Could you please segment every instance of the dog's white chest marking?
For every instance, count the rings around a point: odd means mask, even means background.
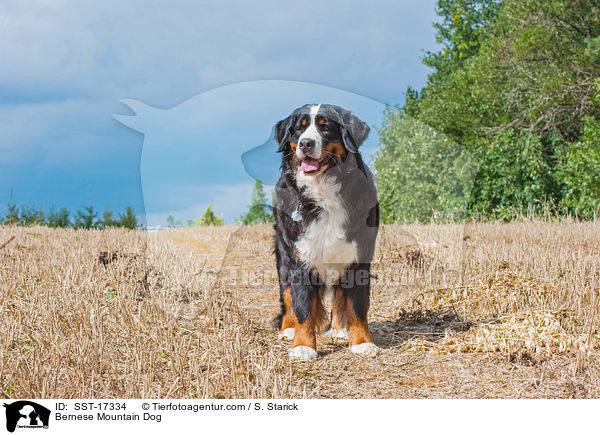
[[[296,242],[295,246],[300,260],[314,270],[325,282],[327,287],[331,287],[339,279],[341,275],[348,266],[357,260],[358,252],[356,242],[347,242],[345,229],[348,218],[345,205],[339,194],[341,185],[335,182],[334,177],[324,175],[314,177],[300,172],[297,176],[298,185],[305,188],[305,194],[315,201],[322,209],[320,215],[307,227],[305,231]]]

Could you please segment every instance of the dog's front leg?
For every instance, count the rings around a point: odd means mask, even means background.
[[[325,311],[322,304],[319,291],[321,284],[316,276],[305,268],[299,265],[294,265],[291,270],[291,305],[296,320],[294,340],[289,354],[292,359],[309,360],[317,358],[316,343],[316,331],[323,324],[325,317]]]
[[[346,296],[346,317],[349,329],[349,342],[350,350],[355,353],[367,356],[375,356],[380,349],[373,343],[368,325],[367,316],[369,307],[370,289],[370,264],[356,264],[347,270],[341,284]]]

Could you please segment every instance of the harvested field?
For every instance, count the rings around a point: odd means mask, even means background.
[[[279,307],[270,226],[175,229],[149,233],[123,230],[92,231],[56,230],[40,227],[0,227],[0,395],[5,398],[518,398],[600,398],[600,293],[600,224],[564,220],[462,225],[384,225],[378,238],[369,321],[374,340],[382,349],[374,359],[350,354],[345,341],[321,337],[318,342],[320,357],[315,361],[290,363],[287,356],[288,343],[279,341],[269,323]]]

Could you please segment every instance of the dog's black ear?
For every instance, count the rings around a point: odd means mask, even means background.
[[[348,111],[344,110],[340,115],[341,121],[340,123],[342,127],[342,137],[345,148],[354,153],[358,153],[358,148],[366,139],[370,131],[370,129],[367,124],[362,121],[357,117]]]
[[[285,151],[287,145],[292,135],[293,120],[293,116],[291,115],[286,118],[278,122],[275,127],[275,136],[277,141],[279,145],[278,152],[282,152]]]

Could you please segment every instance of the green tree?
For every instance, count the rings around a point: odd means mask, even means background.
[[[55,228],[65,228],[70,226],[69,211],[65,208],[59,208],[55,210],[54,205],[50,209],[46,219],[46,223],[48,227]]]
[[[266,196],[264,192],[263,185],[260,181],[256,180],[254,184],[251,201],[248,211],[239,218],[240,223],[247,225],[258,223],[272,222],[273,220],[271,208],[267,203]]]
[[[168,215],[166,219],[167,220],[167,224],[169,228],[177,228],[182,227],[182,222],[179,220],[176,221],[174,216],[172,215]]]
[[[113,213],[110,209],[109,205],[107,205],[105,210],[102,215],[102,219],[99,221],[99,225],[103,228],[108,228],[115,227],[119,226],[119,221],[115,218]]]
[[[215,215],[212,209],[212,204],[210,204],[207,209],[201,217],[195,222],[196,226],[219,226],[223,225],[223,218]]]
[[[133,230],[138,227],[138,220],[132,206],[128,206],[125,212],[119,214],[118,222],[118,226]]]
[[[476,168],[476,162],[470,155],[447,137],[419,121],[396,110],[388,109],[380,135],[381,144],[375,156],[375,177],[379,192],[381,219],[386,223],[395,221],[422,222],[429,221],[434,218],[438,220],[461,219],[465,218]]]
[[[549,204],[556,204],[558,195],[556,184],[551,171],[551,164],[545,150],[545,139],[531,133],[521,133],[511,129],[502,132],[488,144],[486,152],[481,154],[480,165],[471,198],[471,208],[477,212],[482,212],[491,217],[505,219],[513,217],[515,210],[528,209],[540,212]]]
[[[21,207],[19,221],[20,225],[27,226],[39,225],[43,225],[47,222],[45,222],[44,212],[42,208],[37,209],[32,205],[25,205]]]
[[[592,134],[600,117],[600,101],[596,98],[600,75],[600,3],[592,0],[438,0],[439,23],[435,25],[438,40],[442,45],[440,52],[427,54],[423,62],[433,69],[424,88],[418,91],[408,88],[403,113],[419,120],[447,136],[472,154],[480,163],[469,204],[470,213],[485,212],[492,216],[508,216],[511,208],[536,207],[546,201],[560,206],[559,210],[577,212],[578,216],[590,216],[599,200],[596,192],[595,151],[597,142]],[[386,129],[393,130],[399,120],[387,122]],[[400,128],[405,137],[397,140],[407,142],[411,134]],[[396,185],[385,189],[401,188]]]
[[[436,53],[428,52],[423,61],[428,66],[435,69],[435,74],[430,78],[435,79],[441,75],[445,75],[460,67],[465,60],[477,54],[482,42],[489,37],[489,26],[495,22],[501,1],[497,0],[438,0],[436,11],[441,20],[433,24],[436,31],[436,39],[443,47],[441,51]]]
[[[5,224],[10,224],[15,225],[19,224],[20,220],[19,215],[19,209],[17,205],[12,198],[12,191],[7,206],[7,210],[2,221]]]
[[[90,229],[97,228],[99,223],[97,219],[98,213],[94,209],[93,205],[89,205],[78,211],[74,223],[74,228],[86,229]]]
[[[584,133],[580,140],[570,145],[562,157],[558,172],[563,194],[560,204],[565,212],[570,213],[584,219],[590,219],[598,215],[600,211],[600,121],[587,117],[584,121]]]
[[[441,19],[439,23],[435,23],[436,38],[443,48],[437,53],[428,52],[422,62],[433,69],[427,80],[426,86],[418,93],[409,89],[404,113],[414,116],[431,126],[438,129],[463,146],[473,151],[472,140],[479,140],[478,129],[482,122],[490,116],[490,108],[475,99],[472,94],[473,88],[477,86],[477,78],[469,73],[471,66],[475,63],[481,48],[491,36],[491,30],[499,14],[500,2],[496,0],[438,0],[437,12]],[[418,96],[418,105],[414,100]]]

